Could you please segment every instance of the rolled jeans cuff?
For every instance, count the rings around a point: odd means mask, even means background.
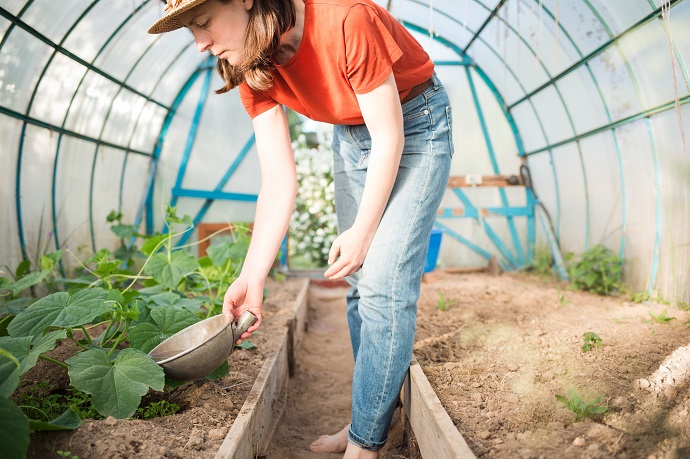
[[[353,433],[351,426],[348,433],[348,441],[363,449],[373,451],[377,451],[383,447],[387,441],[387,438],[380,442],[369,442]]]

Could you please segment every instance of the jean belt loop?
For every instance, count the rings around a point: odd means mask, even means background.
[[[434,70],[434,72],[432,75],[432,79],[434,87],[434,91],[436,91],[438,90],[440,86],[440,82],[438,79],[436,72]]]

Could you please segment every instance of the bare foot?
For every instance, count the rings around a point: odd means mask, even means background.
[[[343,459],[379,459],[379,451],[372,451],[361,448],[357,446],[352,443],[348,443],[346,449]]]
[[[344,429],[333,435],[323,435],[309,445],[309,450],[313,452],[334,453],[340,453],[345,452],[348,444],[348,440],[349,424]]]

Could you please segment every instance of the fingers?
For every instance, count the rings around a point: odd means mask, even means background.
[[[334,241],[329,252],[328,263],[329,265],[333,264],[336,260],[337,256],[340,251],[341,245],[340,239],[339,237],[334,240]]]
[[[349,260],[345,258],[341,254],[341,257],[336,263],[332,264],[329,268],[324,274],[324,276],[330,279],[338,279],[346,277],[358,271],[361,267],[363,262],[359,262],[355,260]]]

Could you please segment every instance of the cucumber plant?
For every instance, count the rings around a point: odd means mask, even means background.
[[[53,419],[29,419],[38,413],[22,412],[11,399],[23,376],[42,359],[66,369],[73,388],[91,396],[93,406],[100,416],[122,419],[134,416],[143,396],[150,390],[163,391],[166,384],[179,386],[180,382],[166,380],[163,370],[147,353],[159,343],[181,330],[205,318],[221,312],[224,289],[236,279],[248,248],[250,238],[246,229],[235,230],[232,240],[210,246],[207,257],[198,259],[184,249],[202,242],[176,247],[172,241],[193,228],[191,217],[177,217],[175,208],[168,206],[165,219],[166,231],[149,236],[138,234],[133,226],[123,225],[121,214],[113,212],[108,216],[112,231],[121,238],[121,247],[112,254],[108,249],[101,249],[82,263],[70,250],[64,250],[80,264],[75,277],[54,279],[67,287],[67,291],[56,291],[38,299],[27,295],[27,290],[52,276],[61,255],[60,251],[43,257],[40,269],[32,272],[30,264],[21,263],[13,279],[0,276],[0,431],[10,433],[21,449],[28,438],[27,424],[32,429],[58,429],[77,428],[81,423],[81,411],[72,406]],[[70,341],[77,350],[76,354],[63,362],[45,355],[64,340]],[[208,378],[216,379],[229,374],[226,362]]]

